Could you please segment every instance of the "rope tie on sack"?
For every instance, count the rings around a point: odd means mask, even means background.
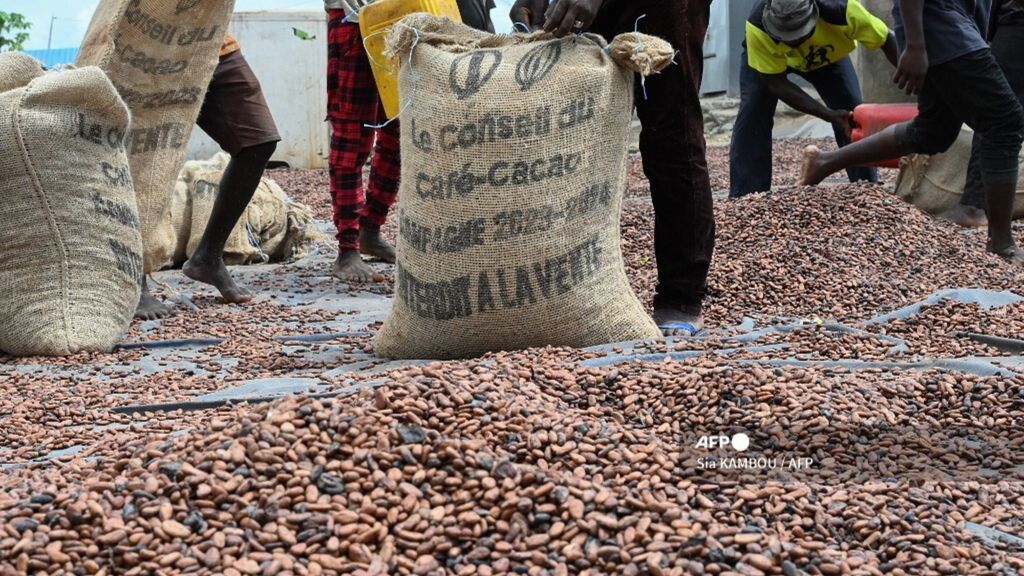
[[[668,42],[656,37],[644,34],[639,31],[640,21],[645,18],[646,14],[636,18],[633,31],[624,33],[612,38],[606,50],[619,64],[641,75],[641,83],[645,99],[648,98],[644,79],[648,76],[655,74],[672,64],[676,53]]]
[[[675,64],[679,51],[673,49],[669,43],[659,38],[643,34],[639,30],[640,21],[648,16],[644,14],[635,19],[633,33],[627,32],[617,36],[603,46],[589,35],[578,33],[574,34],[574,42],[580,38],[587,39],[602,50],[606,54],[621,65],[632,70],[640,76],[641,96],[644,101],[650,100],[646,85],[646,77],[658,73],[669,65]]]
[[[372,129],[381,129],[388,126],[400,118],[413,102],[417,93],[417,85],[413,63],[414,50],[420,41],[421,37],[419,30],[399,22],[395,26],[404,26],[409,29],[416,35],[409,49],[408,64],[409,76],[412,87],[412,94],[406,99],[398,113],[393,117],[381,124],[364,124],[364,127]],[[371,61],[374,65],[380,68],[387,69],[375,61],[366,48],[366,41],[371,38],[379,34],[390,33],[392,30],[385,29],[374,33],[363,39],[364,50]]]
[[[636,20],[634,26],[634,34],[636,35],[637,45],[634,49],[634,53],[640,53],[645,47],[641,36],[639,32],[639,24],[642,19],[646,18],[647,14],[641,14]],[[644,101],[648,101],[648,95],[646,87],[646,76],[641,73],[641,87]]]

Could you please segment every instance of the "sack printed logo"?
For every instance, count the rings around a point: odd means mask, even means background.
[[[819,47],[811,45],[805,57],[805,61],[804,65],[806,70],[811,70],[826,66],[832,63],[830,55],[835,49],[833,45],[827,45]]]
[[[177,5],[175,11],[175,15],[179,15],[190,10],[200,4],[202,0],[178,0]]]
[[[561,41],[553,41],[530,50],[520,61],[515,72],[515,79],[523,91],[527,91],[547,76],[559,61],[561,56]]]
[[[451,89],[459,100],[464,100],[477,93],[494,75],[502,61],[503,57],[501,52],[496,50],[482,50],[465,54],[456,58],[452,64],[449,80]]]

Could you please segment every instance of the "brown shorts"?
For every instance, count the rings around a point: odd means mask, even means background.
[[[260,83],[240,51],[236,51],[221,57],[208,88],[197,122],[198,126],[228,153],[235,154],[245,148],[281,140],[271,112],[262,92]]]

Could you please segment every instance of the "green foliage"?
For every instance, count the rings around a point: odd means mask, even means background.
[[[29,33],[26,31],[31,28],[32,24],[26,20],[22,14],[0,11],[0,52],[9,51],[22,50],[24,42],[29,38]]]
[[[316,39],[316,36],[311,34],[304,30],[297,28],[292,28],[294,36],[302,40],[310,41]]]

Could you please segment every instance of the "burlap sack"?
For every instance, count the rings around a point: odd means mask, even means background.
[[[662,40],[631,33],[615,38],[609,51],[599,36],[557,39],[545,34],[491,36],[450,21],[420,14],[402,20],[389,39],[390,54],[401,63],[400,86],[404,108],[401,118],[402,174],[396,296],[392,310],[373,345],[380,356],[399,358],[448,358],[472,356],[491,351],[550,345],[584,346],[657,336],[659,331],[629,287],[621,255],[619,221],[626,174],[626,144],[632,112],[634,71],[654,73],[671,63],[672,48]]]
[[[190,195],[192,220],[187,252],[190,256],[196,251],[209,221],[224,170],[213,169],[198,173],[193,181]],[[249,224],[251,203],[246,208],[230,235],[225,245],[224,260],[227,265],[243,265],[265,263],[270,259],[262,251],[256,238],[252,237]]]
[[[91,22],[78,56],[78,65],[95,65],[107,72],[132,112],[132,124],[127,147],[139,208],[145,249],[144,258],[146,273],[156,270],[172,259],[171,247],[156,238],[162,220],[170,217],[169,207],[174,185],[185,158],[186,147],[218,58],[219,50],[235,0],[101,0]]]
[[[44,73],[39,61],[20,53],[0,54],[3,64],[0,68],[0,92],[4,92],[25,86],[31,81]]]
[[[249,205],[247,217],[250,228],[258,239],[261,251],[268,257],[270,262],[279,262],[293,260],[301,257],[308,253],[314,241],[324,236],[315,230],[313,212],[309,206],[293,201],[276,182],[265,177]]]
[[[307,206],[292,201],[278,184],[267,178],[263,178],[225,245],[224,260],[229,265],[244,265],[286,261],[304,255],[318,236],[312,226],[313,220],[312,210]],[[177,221],[179,213],[190,215],[185,238],[177,237],[177,246],[184,244],[180,258],[176,255],[175,264],[180,265],[197,249],[210,217],[222,177],[231,157],[225,153],[219,153],[209,160],[187,162],[181,172],[178,187],[187,186],[187,207],[179,207],[177,201],[172,204],[172,220]]]
[[[192,233],[192,195],[195,189],[195,181],[199,174],[213,170],[224,170],[231,157],[225,153],[219,153],[209,160],[186,162],[179,174],[170,204],[170,218],[162,220],[156,238],[157,242],[173,245],[173,254],[172,261],[165,264],[162,268],[179,267],[186,261],[189,255],[188,248]]]
[[[102,70],[92,67],[45,75],[29,57],[16,53],[0,54],[0,86],[24,85],[0,93],[0,196],[4,204],[3,223],[0,227],[0,350],[17,355],[66,355],[81,351],[108,351],[125,333],[137,303],[142,274],[141,235],[124,140],[129,124],[129,111]]]
[[[896,185],[896,192],[902,199],[931,214],[940,214],[954,207],[959,203],[965,189],[974,133],[973,131],[965,127],[952,147],[945,153],[932,156],[924,155],[913,155],[903,159]],[[1024,170],[1019,177],[1014,209],[1014,218],[1024,218]],[[1024,151],[1020,160],[1024,164]]]

